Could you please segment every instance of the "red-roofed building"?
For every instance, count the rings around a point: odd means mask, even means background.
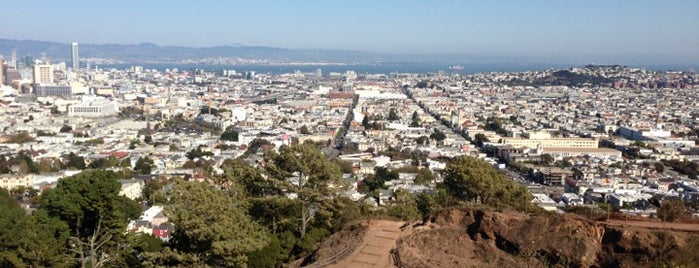
[[[107,155],[116,157],[118,159],[122,159],[128,156],[129,154],[128,152],[118,151],[114,151],[112,152],[100,152],[101,155]]]

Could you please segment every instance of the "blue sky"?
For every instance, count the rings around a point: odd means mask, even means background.
[[[149,42],[161,45],[175,45],[200,47],[237,44],[297,48],[341,49],[380,52],[416,54],[455,54],[542,57],[549,58],[579,56],[626,56],[649,55],[699,61],[699,1],[592,0],[588,1],[528,1],[402,0],[361,0],[343,1],[321,0],[248,1],[180,0],[62,1],[33,0],[29,1],[8,1],[3,4],[3,24],[0,28],[0,38],[89,43],[134,43]]]

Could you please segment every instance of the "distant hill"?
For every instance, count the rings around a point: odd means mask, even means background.
[[[81,44],[79,48],[80,58],[107,58],[134,63],[157,62],[174,62],[189,59],[197,59],[217,57],[236,57],[250,59],[261,59],[273,61],[301,61],[353,63],[360,62],[370,62],[405,59],[407,57],[385,54],[381,54],[357,51],[333,50],[294,50],[274,47],[252,46],[222,46],[198,48],[177,46],[159,46],[151,43],[129,44]],[[0,39],[0,51],[7,59],[14,49],[19,58],[28,55],[38,58],[44,52],[49,59],[66,61],[70,60],[71,49],[70,44],[64,43],[43,41]]]
[[[81,59],[92,58],[112,59],[125,63],[181,63],[185,60],[199,60],[207,58],[238,58],[263,60],[274,63],[297,62],[364,64],[371,63],[400,63],[472,65],[485,64],[500,64],[491,68],[495,70],[514,64],[525,65],[583,65],[592,62],[608,62],[636,66],[643,66],[658,70],[674,69],[679,70],[696,70],[697,66],[691,57],[678,58],[665,55],[640,54],[596,56],[572,56],[567,59],[554,57],[522,56],[459,54],[442,54],[439,50],[433,53],[421,54],[377,53],[363,51],[312,49],[290,49],[275,47],[235,45],[205,47],[161,46],[150,43],[128,44],[92,44],[80,43],[80,55]],[[14,50],[18,58],[30,55],[38,59],[43,52],[51,61],[70,61],[71,48],[69,43],[47,41],[0,39],[0,53],[7,59]]]
[[[82,59],[89,58],[113,59],[126,63],[168,63],[219,57],[254,59],[265,60],[276,63],[285,62],[316,62],[358,64],[375,63],[426,63],[455,64],[526,63],[531,61],[516,58],[493,56],[485,56],[442,54],[421,55],[407,54],[377,53],[347,50],[305,49],[290,49],[275,47],[234,45],[196,48],[179,46],[161,46],[150,43],[128,44],[89,44],[79,43],[79,54]],[[43,52],[51,61],[70,61],[71,53],[70,44],[49,41],[0,39],[0,53],[8,59],[14,49],[18,58],[28,55],[39,58]]]

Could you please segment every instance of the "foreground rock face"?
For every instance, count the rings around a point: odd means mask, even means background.
[[[699,234],[656,229],[611,227],[571,214],[562,215],[548,214],[533,216],[516,212],[497,212],[489,210],[464,208],[446,210],[436,214],[416,226],[412,234],[400,238],[397,242],[395,251],[395,259],[399,260],[398,266],[407,267],[649,267],[668,266],[699,267]]]

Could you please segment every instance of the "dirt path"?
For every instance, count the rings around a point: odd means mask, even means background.
[[[648,221],[636,221],[612,220],[606,221],[600,221],[599,223],[611,226],[626,226],[647,228],[654,229],[667,229],[671,230],[682,231],[699,232],[699,224],[683,223],[658,222]]]
[[[390,251],[396,244],[397,239],[403,234],[400,228],[405,222],[400,222],[385,220],[372,220],[369,224],[367,232],[362,242],[353,252],[336,264],[327,266],[335,268],[346,267],[352,268],[375,267],[394,267],[391,260]]]

